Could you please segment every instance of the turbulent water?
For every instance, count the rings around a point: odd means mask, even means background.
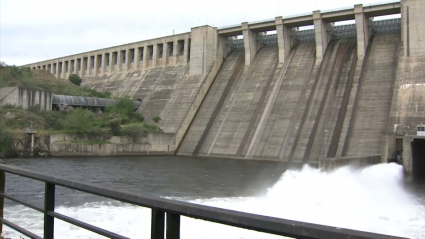
[[[412,238],[425,238],[425,186],[421,184],[404,184],[402,167],[395,164],[382,164],[360,169],[346,167],[330,172],[325,172],[306,166],[301,169],[282,170],[274,164],[237,161],[189,159],[157,160],[120,159],[122,167],[118,172],[128,172],[121,178],[117,178],[116,171],[109,173],[110,181],[105,184],[105,175],[96,173],[107,173],[108,169],[96,167],[96,163],[104,165],[119,165],[119,162],[110,159],[101,161],[95,160],[91,162],[74,159],[51,161],[48,167],[62,166],[62,171],[57,173],[66,176],[68,172],[93,166],[83,181],[92,183],[99,178],[104,180],[99,185],[109,185],[132,192],[147,188],[148,182],[136,183],[141,173],[150,174],[154,181],[162,181],[154,186],[149,194],[206,205],[301,221]],[[132,238],[150,238],[150,210],[100,198],[76,193],[69,190],[57,190],[59,205],[56,210],[61,213]],[[281,238],[279,237],[183,217],[181,224],[181,238]],[[18,205],[7,203],[5,210],[5,217],[37,234],[42,235],[42,214]],[[55,237],[60,238],[104,238],[97,235],[63,222],[55,220]],[[11,193],[25,197],[36,203],[42,202],[42,185],[30,185],[18,178],[8,176],[7,180],[15,185],[24,184],[31,188],[30,192],[9,189]],[[39,166],[47,164],[19,160],[8,163],[28,167],[34,170]],[[8,228],[6,235],[13,238],[19,238],[17,233]],[[187,181],[171,182],[173,177],[185,178]],[[84,178],[84,172],[80,173],[71,179]],[[135,171],[144,171],[132,177],[131,167]],[[168,167],[164,171],[158,172],[159,167]],[[135,165],[142,164],[140,168],[134,169]],[[129,182],[130,177],[134,179],[134,183]],[[152,164],[159,166],[152,168]]]

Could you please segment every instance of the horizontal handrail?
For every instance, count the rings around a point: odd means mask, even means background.
[[[108,198],[117,200],[139,206],[152,208],[153,213],[162,213],[173,214],[179,216],[184,216],[228,225],[267,233],[290,237],[301,238],[348,238],[352,239],[369,238],[382,238],[389,239],[402,237],[390,236],[379,234],[321,225],[278,218],[218,208],[202,205],[150,196],[140,196],[117,190],[112,190],[105,187],[97,186],[64,179],[43,174],[9,165],[0,164],[0,170],[9,173],[45,182],[47,191],[48,185],[56,185]],[[76,222],[80,223],[78,226],[85,228],[92,231],[96,228],[52,211],[46,211],[48,215],[71,223],[75,225]],[[104,232],[108,231],[101,229],[95,233]],[[163,235],[152,237],[155,238],[163,238]],[[163,227],[159,226],[158,228],[163,231]],[[126,238],[115,234],[119,238]],[[160,224],[163,217],[158,220]],[[152,219],[152,224],[157,219]],[[158,225],[152,225],[153,229]],[[175,236],[172,238],[179,238]]]
[[[22,200],[6,194],[0,192],[0,197],[6,198],[18,203],[25,206],[40,212],[43,212],[43,208],[39,207],[27,202]]]
[[[228,25],[220,27],[218,27],[216,28],[220,30],[223,29],[232,28],[237,27],[241,27],[241,24],[231,24],[233,25]]]
[[[248,22],[248,24],[255,24],[269,22],[274,22],[275,20],[275,18],[269,18],[271,19],[267,19],[252,21]]]
[[[0,217],[0,220],[2,224],[6,225],[15,230],[23,234],[28,237],[32,238],[33,239],[43,239],[43,238],[15,224],[5,219]]]
[[[106,237],[116,239],[129,239],[128,237],[122,236],[117,234],[98,227],[90,225],[91,224],[85,223],[67,216],[56,212],[48,212],[49,215],[74,225],[91,231]]]

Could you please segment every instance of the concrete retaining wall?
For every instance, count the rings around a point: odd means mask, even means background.
[[[50,151],[53,156],[85,156],[89,155],[94,156],[121,155],[134,155],[157,154],[170,154],[174,153],[175,147],[175,134],[163,134],[149,133],[145,136],[134,140],[131,138],[120,136],[105,137],[101,136],[73,135],[64,134],[50,135]],[[75,143],[67,142],[73,140],[98,140],[107,141],[111,143],[99,144],[93,144]]]

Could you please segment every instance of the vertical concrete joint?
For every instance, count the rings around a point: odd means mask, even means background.
[[[173,56],[172,60],[173,58],[172,63],[174,65],[176,65],[178,61],[178,53],[179,51],[178,46],[178,42],[177,40],[173,42],[174,46],[173,44]]]
[[[184,58],[183,65],[187,65],[189,61],[189,46],[190,48],[189,43],[189,36],[186,36],[184,39]]]
[[[123,59],[121,49],[118,49],[117,52],[117,69],[118,71],[122,71],[123,67],[122,68],[122,64],[123,66],[122,57]]]
[[[114,63],[113,59],[114,61],[113,55],[113,51],[109,52],[109,73],[112,73],[114,68]]]
[[[92,58],[89,54],[88,56],[87,71],[87,75],[90,76],[92,72],[92,66],[91,68],[92,64]]]
[[[93,76],[97,76],[99,72],[99,61],[98,56],[96,53],[94,56],[94,65]]]
[[[63,79],[67,78],[66,77],[66,66],[65,61],[62,61],[62,66],[61,73],[60,77]]]
[[[102,58],[101,63],[101,74],[105,74],[106,72],[106,60],[107,62],[106,58],[106,54],[107,53],[103,52],[101,58]]]
[[[153,52],[152,63],[152,67],[155,67],[157,65],[158,51],[158,44],[156,43],[154,44],[153,45]]]
[[[125,70],[128,70],[126,71],[130,70],[131,64],[130,53],[130,49],[128,48],[126,49],[125,50]]]
[[[78,59],[76,58],[74,58],[74,61],[73,72],[71,72],[78,75],[79,71],[78,73]]]
[[[147,66],[147,56],[148,54],[147,49],[148,47],[146,43],[143,48],[143,57],[142,62],[143,60],[142,67],[144,70]]]
[[[136,69],[139,67],[140,57],[140,52],[139,47],[141,46],[136,46],[134,50],[134,59],[133,68]]]
[[[166,40],[164,40],[163,45],[163,52],[162,56],[163,60],[162,61],[162,65],[165,67],[167,64],[168,56],[167,52],[168,54],[168,45]]]
[[[59,61],[56,61],[55,73],[55,77],[58,78],[60,78],[59,71]]]

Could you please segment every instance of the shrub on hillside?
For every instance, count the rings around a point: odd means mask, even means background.
[[[80,86],[82,82],[82,80],[79,76],[75,74],[71,74],[68,79],[74,84],[78,86]]]
[[[131,124],[121,129],[121,133],[124,137],[125,136],[132,138],[133,141],[136,141],[136,139],[142,137],[144,134],[144,128],[143,124]]]
[[[65,121],[67,115],[63,112],[53,111],[40,111],[39,113],[44,119],[44,123],[43,128],[45,129],[58,130],[62,130],[64,127],[64,119]]]
[[[156,123],[160,123],[158,122],[162,119],[161,118],[160,116],[155,116],[151,119]]]
[[[85,109],[77,108],[72,113],[68,114],[64,122],[64,125],[66,129],[75,133],[99,133],[100,130],[98,126],[95,125],[94,118],[94,114],[90,111]]]
[[[134,122],[136,123],[141,122],[144,120],[143,116],[135,112],[136,108],[133,100],[128,98],[119,98],[121,99],[117,99],[117,101],[115,105],[106,108],[106,113],[114,112],[118,114],[121,118],[122,120],[122,124],[126,124]]]
[[[121,127],[120,125],[122,121],[122,119],[118,113],[114,112],[110,112],[105,116],[106,120],[106,126],[108,126],[113,134],[114,135],[120,135],[121,133]]]
[[[82,91],[88,94],[86,96],[102,98],[109,98],[111,97],[111,93],[109,92],[99,92],[95,90],[83,87],[84,88],[81,88]]]

